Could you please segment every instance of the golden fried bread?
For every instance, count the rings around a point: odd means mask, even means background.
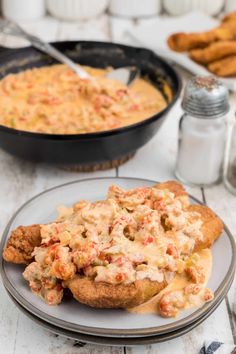
[[[76,300],[91,307],[102,308],[124,308],[133,307],[145,302],[161,291],[167,284],[164,280],[162,283],[151,281],[148,279],[138,280],[130,284],[119,284],[115,285],[103,282],[96,282],[86,277],[81,277],[77,276],[74,278],[64,283],[64,286],[69,288]]]
[[[153,187],[162,190],[167,190],[174,194],[177,199],[183,204],[181,205],[188,205],[189,203],[189,197],[185,189],[182,184],[174,180],[170,180],[172,181],[163,182],[157,184]]]
[[[208,70],[214,74],[221,77],[228,77],[235,76],[236,74],[236,55],[234,55],[229,57],[213,62],[208,65]]]
[[[228,14],[224,17],[223,16],[222,23],[232,22],[236,22],[236,11]]]
[[[224,40],[230,40],[234,38],[236,34],[236,30],[235,26],[231,24],[226,24],[212,30],[206,32],[198,33],[177,33],[173,34],[168,38],[167,42],[170,48],[175,51],[180,52],[188,51],[197,48],[205,48],[210,44],[217,41]]]
[[[236,33],[236,22],[230,21],[229,22],[223,23],[221,24],[219,28],[226,30],[228,30],[231,35],[231,38],[234,39],[235,39]],[[219,39],[222,40],[224,40],[224,38]]]
[[[219,41],[221,42],[216,42],[207,47],[203,49],[199,49],[191,50],[189,53],[190,58],[195,61],[201,64],[206,65],[210,63],[223,58],[229,56],[236,54],[236,41]]]
[[[173,193],[177,197],[188,197],[188,195],[185,189],[182,184],[174,180],[169,181],[156,184],[154,187],[158,189],[164,190],[166,189]]]
[[[203,223],[201,227],[202,235],[203,233],[203,238],[201,239],[197,239],[194,248],[194,252],[199,251],[199,250],[211,247],[214,242],[218,239],[222,232],[223,228],[223,224],[221,220],[219,218],[209,207],[202,205],[189,205],[188,209],[189,211],[193,211],[198,213],[201,215],[201,219]]]
[[[40,225],[33,225],[29,226],[20,226],[12,232],[10,237],[7,242],[7,244],[3,252],[3,258],[8,262],[20,264],[27,264],[31,262],[33,258],[32,253],[35,247],[39,246],[41,244]]]

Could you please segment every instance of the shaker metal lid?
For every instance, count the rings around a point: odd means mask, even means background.
[[[199,118],[217,118],[222,116],[226,114],[229,110],[229,94],[228,89],[224,86],[222,82],[213,76],[196,76],[188,82],[185,88],[184,92],[184,96],[182,102],[182,107],[185,112]]]

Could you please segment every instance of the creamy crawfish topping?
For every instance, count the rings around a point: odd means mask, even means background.
[[[160,190],[156,187],[150,188],[139,188],[126,191],[114,185],[109,188],[107,199],[95,202],[81,200],[71,208],[62,207],[56,221],[46,225],[41,225],[42,244],[34,250],[35,261],[26,268],[24,276],[29,282],[31,289],[51,304],[60,303],[62,296],[62,282],[71,279],[77,274],[91,278],[96,282],[105,282],[113,284],[129,284],[137,280],[148,279],[162,283],[164,281],[168,283],[172,281],[175,274],[184,272],[195,281],[203,281],[204,275],[201,269],[196,266],[195,255],[191,255],[196,240],[202,238],[201,228],[202,222],[199,213],[187,211],[188,200],[177,198],[167,190]]]
[[[144,314],[151,313],[156,313],[160,314],[164,317],[173,317],[177,316],[180,310],[202,306],[204,303],[212,300],[214,296],[211,290],[205,287],[210,276],[212,267],[212,254],[210,249],[204,249],[193,254],[185,259],[186,265],[185,272],[175,274],[174,278],[161,292],[145,303],[128,310],[131,312]],[[199,276],[196,278],[192,276],[192,270],[195,269]]]
[[[94,132],[114,129],[135,123],[150,117],[165,108],[167,104],[159,90],[140,77],[130,88],[117,81],[104,77],[108,70],[85,67],[83,68],[92,75],[92,79],[82,79],[65,65],[54,65],[49,67],[36,68],[16,74],[10,74],[0,81],[0,124],[13,128],[26,131],[56,134],[74,134]],[[171,90],[166,86],[166,90],[171,99]]]

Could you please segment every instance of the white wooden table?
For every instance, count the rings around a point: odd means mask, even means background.
[[[45,330],[30,320],[17,309],[8,297],[0,281],[0,354],[7,354],[86,354],[90,353],[119,354],[123,353],[136,354],[162,354],[193,354],[198,353],[205,339],[214,337],[223,342],[236,343],[236,317],[233,313],[233,308],[236,303],[236,283],[235,281],[226,299],[212,315],[202,324],[189,333],[177,339],[160,344],[144,347],[129,348],[121,347],[103,347],[88,345],[83,346],[74,341],[57,336]],[[30,197],[50,187],[66,182],[89,177],[116,176],[141,177],[161,181],[175,178],[173,172],[176,154],[178,123],[181,112],[178,102],[167,118],[159,133],[143,148],[139,151],[133,159],[117,169],[93,173],[72,173],[41,164],[37,165],[19,160],[0,150],[0,226],[2,230],[15,210]],[[87,39],[112,40],[112,20],[105,16],[103,16],[95,20],[78,24],[61,22],[48,17],[33,23],[22,23],[25,29],[40,36],[46,41],[60,40]],[[234,234],[236,229],[236,198],[227,192],[222,184],[210,189],[193,188],[189,189],[192,194],[209,205],[222,217]],[[0,35],[0,45],[17,47],[26,43],[18,39],[5,37]],[[231,96],[232,110],[236,110],[236,94]],[[181,72],[185,79],[188,74]],[[138,26],[138,23],[131,23],[132,26]]]

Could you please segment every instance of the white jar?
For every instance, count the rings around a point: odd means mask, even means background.
[[[188,115],[184,115],[180,122],[180,131],[178,156],[176,168],[176,175],[178,179],[185,183],[198,186],[209,186],[213,184],[218,183],[221,179],[222,170],[226,137],[226,128],[225,117],[216,119],[201,119]]]
[[[159,13],[161,9],[161,0],[111,0],[109,8],[109,12],[113,15],[125,17],[137,18],[138,17],[153,16]]]
[[[103,13],[106,9],[108,5],[108,0],[47,0],[47,7],[50,14],[60,19],[65,20],[72,20],[70,21],[89,19],[97,16]]]
[[[2,0],[2,12],[4,17],[10,20],[14,21],[29,20],[29,21],[38,19],[45,15],[45,0]]]
[[[224,5],[224,0],[163,0],[163,5],[165,10],[171,15],[176,16],[185,14],[192,11],[197,10],[201,11],[209,15],[213,16],[219,13],[223,7]]]
[[[179,128],[179,139],[177,160],[175,173],[178,179],[185,183],[198,186],[209,186],[219,182],[222,178],[222,174],[225,145],[227,133],[226,116],[229,110],[229,96],[228,91],[219,80],[213,77],[195,77],[187,83],[184,92],[182,107],[185,113],[180,121]]]
[[[225,11],[228,12],[235,11],[236,9],[236,0],[226,0],[225,7]]]

